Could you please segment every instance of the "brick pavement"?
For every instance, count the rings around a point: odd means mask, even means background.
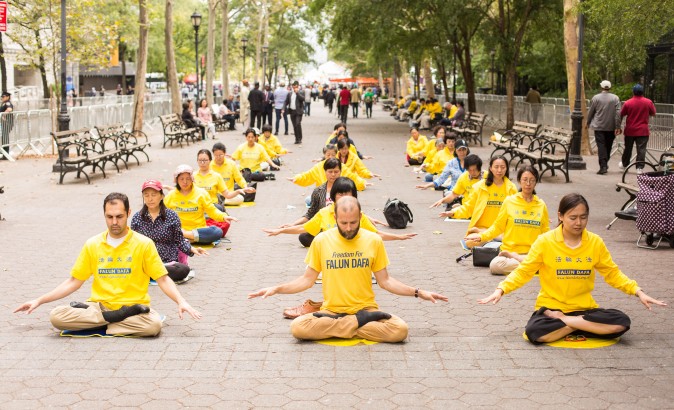
[[[140,186],[149,177],[170,181],[172,171],[179,162],[196,166],[196,150],[211,147],[212,140],[183,148],[161,149],[159,129],[152,130],[151,161],[88,184],[69,176],[61,187],[51,169],[53,159],[23,159],[15,163],[0,162],[0,185],[6,185],[6,193],[0,196],[0,212],[7,220],[0,223],[0,255],[2,306],[0,317],[0,408],[68,407],[79,408],[95,407],[174,408],[180,406],[228,408],[522,408],[672,408],[674,321],[670,307],[650,314],[634,299],[598,281],[594,296],[601,305],[622,309],[632,317],[634,327],[617,345],[597,350],[571,350],[531,346],[520,337],[538,290],[537,279],[494,306],[478,306],[475,300],[489,294],[500,279],[479,268],[455,263],[465,225],[443,222],[428,207],[440,194],[415,190],[416,176],[402,165],[407,129],[376,107],[373,119],[349,120],[350,132],[361,151],[376,157],[366,165],[384,178],[359,196],[367,213],[379,217],[387,197],[398,197],[410,204],[416,219],[408,229],[420,235],[409,242],[387,242],[392,274],[406,283],[446,294],[451,302],[437,305],[376,290],[381,309],[397,314],[410,324],[410,339],[404,344],[336,347],[296,341],[289,335],[289,321],[281,318],[282,308],[321,297],[318,285],[301,295],[281,295],[265,300],[246,301],[247,292],[293,278],[303,272],[305,251],[294,236],[266,237],[260,230],[293,220],[304,214],[303,200],[312,190],[294,186],[284,178],[308,168],[337,120],[315,102],[312,116],[304,120],[305,145],[292,146],[293,136],[279,136],[292,153],[276,181],[261,183],[255,207],[230,210],[242,221],[233,225],[228,236],[233,243],[213,249],[208,257],[191,259],[199,276],[179,289],[204,315],[203,321],[179,320],[172,302],[152,287],[153,307],[168,315],[161,337],[153,339],[60,339],[48,323],[48,312],[56,303],[43,306],[29,316],[10,314],[16,305],[51,289],[66,277],[85,239],[105,229],[101,208],[103,196],[114,190],[129,193],[134,211],[141,206]],[[635,248],[636,232],[633,223],[618,221],[609,232],[603,228],[626,197],[612,188],[619,177],[615,158],[607,176],[596,176],[596,157],[587,157],[589,171],[572,173],[572,184],[548,177],[537,189],[554,216],[560,196],[575,190],[588,196],[591,208],[590,229],[602,235],[618,264],[652,295],[672,302],[674,252],[666,247],[652,251]],[[218,134],[230,152],[244,140],[239,131]],[[89,292],[87,285],[67,300],[84,300]],[[486,159],[490,150],[486,147],[473,150]]]

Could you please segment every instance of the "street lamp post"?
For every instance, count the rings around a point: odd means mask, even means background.
[[[269,45],[265,44],[262,46],[263,54],[263,71],[262,86],[263,90],[265,88],[266,80],[267,57],[268,50],[268,46]]]
[[[61,84],[61,95],[60,108],[57,117],[59,131],[68,131],[70,119],[67,108],[66,81],[66,69],[67,71],[66,58],[66,0],[61,0],[61,19],[60,24],[61,48],[60,52],[61,66],[60,70]],[[58,159],[57,161],[53,166],[53,172],[60,172],[65,165],[60,162]],[[67,157],[68,153],[64,153],[63,157]]]
[[[491,93],[495,95],[494,83],[495,63],[495,56],[496,52],[493,48],[490,52],[491,60]]]
[[[276,86],[277,83],[278,85],[278,53],[276,50],[273,52],[274,62],[274,84],[272,85]]]
[[[243,65],[242,76],[244,80],[245,78],[245,72],[246,66],[245,62],[246,56],[246,51],[248,39],[244,38],[241,39],[243,54]]]
[[[457,40],[456,29],[454,32],[453,57],[453,75],[452,80],[453,86],[452,97],[452,101],[456,101],[456,79],[457,59],[456,50],[457,48],[456,43],[457,45]]]
[[[195,61],[196,83],[196,87],[197,95],[196,99],[198,100],[200,95],[199,68],[199,50],[198,52],[199,37],[198,33],[201,22],[202,17],[200,13],[196,11],[191,15],[191,19],[193,27],[195,31]]]
[[[583,159],[580,152],[583,126],[583,114],[581,108],[581,90],[583,71],[582,66],[584,34],[584,15],[581,11],[578,16],[578,51],[576,75],[575,83],[576,89],[574,106],[574,110],[571,114],[572,127],[573,135],[571,143],[571,150],[568,162],[568,169],[581,170],[586,170],[586,164]]]

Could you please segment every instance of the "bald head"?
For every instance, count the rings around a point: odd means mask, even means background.
[[[354,238],[357,234],[360,227],[361,211],[361,207],[357,198],[350,196],[343,196],[335,202],[335,218],[337,223],[337,227],[342,237],[349,240]]]

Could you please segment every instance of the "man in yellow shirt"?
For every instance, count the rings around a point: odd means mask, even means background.
[[[150,297],[147,292],[150,279],[154,279],[164,293],[177,303],[179,316],[182,320],[183,312],[188,312],[194,319],[201,319],[201,314],[189,305],[177,289],[175,284],[169,277],[152,240],[129,229],[127,223],[130,213],[128,196],[118,193],[111,193],[104,199],[104,213],[108,230],[89,239],[85,244],[71,272],[71,276],[51,291],[33,300],[24,303],[15,309],[14,313],[24,311],[29,314],[41,305],[64,298],[76,291],[93,275],[92,292],[87,303],[71,302],[69,306],[58,306],[51,311],[50,319],[53,326],[62,330],[80,330],[98,328],[107,326],[106,333],[112,335],[156,336],[161,330],[162,322],[158,313],[150,308]]]
[[[271,160],[264,147],[260,144],[256,142],[256,138],[259,133],[254,128],[249,128],[245,134],[246,142],[240,144],[232,155],[232,159],[239,161],[239,168],[242,169],[246,168],[250,169],[252,173],[258,173],[266,171],[270,169],[275,171],[280,170]]]
[[[389,261],[381,238],[372,232],[360,230],[361,208],[357,198],[347,196],[339,199],[335,205],[336,227],[318,235],[313,242],[305,260],[307,266],[304,275],[290,282],[280,285],[261,289],[248,295],[248,298],[260,297],[264,298],[277,294],[292,294],[301,292],[312,287],[318,277],[322,273],[324,301],[320,311],[298,317],[291,323],[291,332],[297,339],[318,340],[332,337],[345,338],[357,337],[379,342],[401,342],[408,336],[408,325],[398,317],[378,310],[370,275],[375,276],[380,287],[396,295],[421,297],[434,303],[449,300],[445,296],[406,285],[390,276],[387,271]]]
[[[213,145],[212,151],[214,159],[210,164],[210,169],[221,175],[225,183],[227,190],[232,191],[239,189],[245,189],[248,185],[234,161],[226,157],[226,148],[223,143],[218,142]],[[244,202],[254,202],[255,194],[248,194],[246,195],[238,195],[231,199],[225,197],[225,205],[239,205]],[[255,188],[257,183],[254,183],[250,185]]]

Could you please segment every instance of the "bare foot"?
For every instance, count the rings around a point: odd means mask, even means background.
[[[545,316],[553,318],[561,319],[565,317],[564,313],[560,311],[546,310],[543,313]]]

